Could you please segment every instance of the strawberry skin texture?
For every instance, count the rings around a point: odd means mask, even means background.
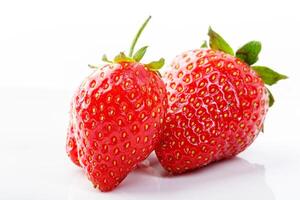
[[[75,109],[73,111],[76,127],[75,137],[77,141],[79,160],[87,176],[94,186],[98,188],[102,191],[109,191],[115,188],[139,162],[147,158],[150,153],[155,149],[162,136],[163,124],[167,107],[167,93],[163,82],[157,74],[151,71],[143,65],[138,63],[122,62],[123,63],[109,64],[97,70],[84,81],[75,97],[74,102]]]
[[[80,167],[80,164],[78,159],[78,155],[77,146],[74,134],[74,126],[72,120],[71,120],[69,124],[67,135],[67,139],[66,150],[67,154],[71,160],[74,164]]]
[[[256,73],[248,65],[237,58],[225,53],[208,49],[200,49],[185,52],[174,59],[168,72],[164,74],[163,79],[167,87],[168,99],[168,108],[164,130],[163,138],[156,150],[156,154],[163,167],[168,171],[175,174],[181,173],[204,166],[212,162],[231,157],[236,155],[246,149],[254,140],[262,128],[263,123],[268,107],[268,93],[263,82]]]
[[[80,167],[80,164],[78,158],[78,154],[76,141],[74,133],[76,132],[76,127],[74,126],[73,115],[72,110],[73,112],[74,106],[73,108],[73,103],[71,103],[70,118],[70,120],[67,133],[66,146],[66,150],[67,154],[71,160],[74,164]]]

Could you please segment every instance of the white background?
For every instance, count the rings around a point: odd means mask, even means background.
[[[299,6],[296,0],[274,1],[188,1],[99,1],[2,1],[0,3],[0,162],[0,199],[152,199],[224,199],[259,199],[272,200],[299,199],[300,162],[299,103],[300,72],[299,68],[300,22]],[[265,133],[260,135],[251,147],[236,158],[215,164],[190,174],[177,177],[166,177],[153,156],[146,163],[147,167],[142,166],[128,177],[115,191],[105,194],[93,189],[80,170],[69,161],[65,153],[65,141],[70,99],[76,87],[92,71],[87,67],[87,63],[99,63],[103,53],[112,57],[120,51],[127,50],[136,31],[149,14],[153,17],[140,39],[138,46],[150,45],[145,61],[166,57],[166,63],[170,63],[172,58],[183,51],[199,47],[202,40],[207,38],[207,29],[209,24],[226,39],[235,49],[253,39],[262,41],[263,47],[258,64],[269,66],[276,70],[288,75],[288,79],[271,88],[276,99],[275,106],[270,109],[265,124]]]

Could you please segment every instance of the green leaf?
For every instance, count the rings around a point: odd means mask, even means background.
[[[108,60],[107,56],[104,54],[102,57],[102,61],[110,63],[114,63],[112,61]]]
[[[146,63],[146,68],[147,66],[150,70],[154,71],[158,71],[163,66],[165,62],[164,58],[159,58],[161,59],[157,61],[153,61],[147,64]]]
[[[149,46],[145,46],[141,48],[134,54],[133,59],[138,62],[142,59],[145,54],[148,47]]]
[[[114,59],[114,62],[118,63],[125,62],[133,62],[135,61],[131,58],[126,56],[124,52],[120,52]]]
[[[261,43],[258,41],[250,41],[237,50],[236,54],[236,58],[237,57],[244,61],[249,65],[251,65],[257,62],[259,53],[260,53],[261,49]]]
[[[273,96],[270,90],[267,88],[268,93],[269,95],[268,94],[269,100],[269,107],[272,107],[274,103],[274,101],[275,101]]]
[[[95,64],[88,64],[88,68],[89,67],[92,69],[98,69],[99,67],[99,65]]]
[[[285,75],[279,73],[267,67],[263,66],[252,66],[252,69],[256,71],[257,73],[261,78],[264,82],[264,83],[268,85],[272,85],[276,83],[280,80],[286,79],[289,78]]]
[[[210,48],[214,50],[218,50],[222,51],[231,55],[234,55],[234,51],[233,50],[230,46],[219,34],[214,31],[213,31],[211,27],[209,27],[208,35],[209,37],[209,42]]]
[[[207,48],[208,47],[207,42],[205,39],[200,47],[203,48]]]

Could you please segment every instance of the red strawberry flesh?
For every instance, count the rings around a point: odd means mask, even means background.
[[[136,167],[137,163],[145,159],[154,149],[157,145],[162,135],[162,125],[167,105],[166,100],[166,93],[164,85],[162,81],[156,73],[151,71],[141,64],[137,63],[122,63],[118,64],[109,64],[100,69],[96,70],[87,80],[80,89],[79,93],[75,98],[75,107],[76,125],[77,132],[75,135],[78,145],[79,159],[88,177],[96,187],[103,191],[107,191],[111,190],[119,184],[127,175],[132,170]]]
[[[268,108],[268,94],[263,82],[257,74],[247,64],[236,58],[222,52],[208,49],[200,49],[198,50],[188,51],[176,57],[171,66],[171,68],[163,77],[167,87],[169,105],[164,132],[163,138],[159,146],[156,150],[156,154],[164,168],[173,173],[180,173],[200,167],[212,162],[233,156],[241,152],[252,143],[260,131]]]

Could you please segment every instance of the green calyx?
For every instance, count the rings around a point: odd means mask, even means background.
[[[109,63],[117,63],[130,62],[128,63],[140,62],[144,56],[147,50],[148,46],[145,46],[141,48],[135,52],[134,51],[136,44],[141,34],[151,18],[151,16],[149,16],[142,25],[139,29],[134,38],[130,47],[129,54],[127,55],[126,56],[125,52],[121,52],[116,56],[115,56],[113,60],[109,60],[106,55],[103,55],[102,57],[102,61]],[[164,66],[164,58],[161,58],[157,61],[153,61],[147,64],[145,64],[146,67],[152,71],[157,71]],[[93,68],[97,68],[97,65],[89,65],[89,67]]]
[[[208,45],[206,40],[205,40],[201,43],[203,44],[199,47],[204,48],[208,48]]]
[[[258,41],[250,41],[237,50],[236,54],[236,58],[237,57],[245,62],[249,65],[251,65],[257,62],[258,60],[258,56],[261,50],[261,43]]]
[[[251,41],[247,43],[238,49],[235,53],[230,45],[217,33],[210,27],[209,28],[208,32],[209,40],[209,46],[211,49],[221,51],[225,53],[229,54],[238,58],[249,65],[260,77],[264,82],[265,84],[270,86],[276,83],[280,80],[287,79],[288,77],[273,70],[268,67],[264,66],[252,66],[258,61],[260,50],[261,52],[261,43],[258,41]],[[271,107],[274,103],[274,98],[272,94],[268,88],[267,88],[269,95],[269,107]],[[201,48],[207,48],[207,43],[205,40],[201,46]]]
[[[261,78],[264,82],[266,84],[271,86],[272,85],[276,83],[280,80],[286,79],[289,78],[285,75],[279,73],[267,67],[263,66],[252,66],[252,69],[256,71],[257,73]]]
[[[210,27],[209,28],[208,33],[209,39],[210,37],[209,44],[210,48],[216,50],[222,51],[228,54],[233,55],[234,55],[234,51],[233,50],[227,42],[217,33]]]

